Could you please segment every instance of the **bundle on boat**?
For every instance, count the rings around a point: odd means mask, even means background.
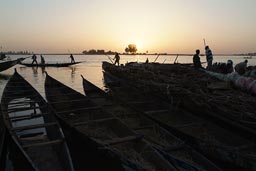
[[[180,65],[173,65],[167,64],[162,67],[159,65],[141,65],[138,67],[130,66],[120,67],[116,67],[104,61],[103,65],[103,69],[115,76],[121,78],[126,79],[129,83],[141,88],[146,92],[154,93],[169,101],[178,108],[181,108],[196,113],[208,114],[212,116],[223,117],[243,125],[252,129],[256,128],[255,118],[256,120],[255,112],[256,106],[254,105],[256,101],[255,97],[247,93],[241,91],[235,88],[228,82],[224,82],[205,73],[204,71],[196,70],[192,67]]]
[[[168,113],[161,107],[157,115],[149,112],[148,115],[153,120],[171,132],[190,143],[195,148],[199,150],[211,158],[215,161],[219,161],[223,165],[229,165],[226,167],[232,167],[236,168],[240,167],[247,170],[254,170],[255,154],[255,145],[252,136],[247,139],[243,138],[243,136],[237,135],[238,127],[234,132],[233,128],[228,127],[211,118],[207,118],[195,112],[188,112],[184,111],[173,101],[170,103],[158,96],[152,93],[153,87],[151,92],[144,90],[148,88],[141,83],[137,82],[139,79],[133,75],[132,79],[127,79],[128,72],[123,72],[126,74],[121,74],[125,68],[117,67],[111,65],[103,66],[104,70],[107,71],[104,75],[110,75],[111,70],[107,67],[114,68],[112,74],[115,74],[116,78],[122,79],[126,77],[126,81],[120,81],[126,83],[120,87],[112,86],[109,87],[110,91],[125,101],[128,99],[132,100],[147,97],[144,99],[155,99],[162,105],[167,104],[165,109],[169,109]],[[138,106],[135,107],[139,110],[143,110],[147,114],[147,108]],[[140,90],[138,91],[133,87],[136,87]],[[144,96],[151,94],[151,97]],[[107,79],[115,77],[113,75]],[[138,83],[135,86],[134,82]],[[150,84],[146,85],[150,87]],[[234,158],[230,156],[236,156]],[[147,107],[151,105],[146,105]]]

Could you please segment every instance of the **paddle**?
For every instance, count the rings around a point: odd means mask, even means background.
[[[114,63],[111,58],[112,57],[110,57],[106,54],[105,54],[109,59],[113,65]]]
[[[159,53],[154,61],[154,64],[160,55]]]
[[[174,64],[175,64],[179,55],[177,53],[176,59],[175,57]]]

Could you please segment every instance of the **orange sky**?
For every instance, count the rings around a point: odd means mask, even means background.
[[[28,50],[37,53],[68,53],[69,51],[76,53],[91,49],[100,49],[124,52],[125,47],[129,44],[136,44],[139,52],[160,53],[160,52],[173,53],[194,53],[195,48],[203,50],[203,38],[215,53],[237,53],[256,52],[256,25],[254,21],[256,17],[256,0],[145,0],[132,0],[128,1],[120,0],[65,0],[61,1],[55,0],[46,0],[42,1],[28,0],[24,1],[14,0],[1,0],[0,13],[0,19],[1,23],[0,32],[0,44],[2,51],[15,50]]]

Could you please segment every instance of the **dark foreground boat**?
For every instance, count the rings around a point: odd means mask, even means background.
[[[1,107],[4,123],[12,138],[33,169],[39,171],[73,171],[73,165],[65,139],[62,130],[57,121],[53,112],[40,94],[15,70],[15,72],[8,82],[3,92],[1,102]]]
[[[143,170],[153,171],[154,170],[163,171],[178,170],[169,162],[154,148],[145,140],[143,135],[134,132],[130,129],[122,122],[111,114],[107,112],[100,107],[94,104],[90,99],[85,96],[62,84],[62,83],[47,75],[46,77],[45,86],[46,97],[48,101],[55,110],[60,119],[65,123],[75,128],[87,141],[82,144],[86,145],[92,152],[94,148],[94,156],[98,149],[109,149],[114,155],[118,156],[120,161],[129,161]],[[95,146],[90,145],[94,142]]]
[[[25,59],[26,58],[18,58],[20,59],[8,61],[0,62],[0,72],[8,69],[15,65],[20,63],[21,61]]]
[[[190,147],[169,132],[162,128],[157,124],[148,118],[142,113],[132,109],[124,103],[120,103],[121,101],[108,94],[87,80],[83,76],[83,85],[85,93],[89,98],[97,104],[101,106],[110,113],[117,117],[127,125],[132,130],[139,134],[143,134],[146,140],[153,146],[160,151],[161,154],[174,165],[177,170],[191,170],[195,171],[204,170],[212,170],[214,171],[221,170],[210,161]],[[140,102],[133,101],[131,105]]]
[[[2,114],[1,110],[0,113],[0,166],[3,159],[4,154],[2,153],[4,153],[4,149],[6,136],[6,129],[4,125]],[[1,170],[1,165],[0,168]]]
[[[144,101],[143,105],[134,105],[134,107],[148,115],[150,118],[166,129],[187,142],[193,147],[201,152],[207,156],[214,161],[218,162],[218,165],[222,166],[226,171],[226,169],[255,170],[256,166],[256,145],[252,142],[244,138],[239,136],[234,132],[229,131],[219,126],[213,121],[207,120],[199,117],[191,113],[186,112],[178,109],[170,104],[167,104],[162,100],[157,97],[143,94],[143,89],[139,89],[139,91],[131,86],[128,85],[128,81],[127,86],[123,85],[120,87],[110,87],[112,94],[120,99],[120,100],[128,102],[135,99],[139,100],[143,102]],[[151,106],[155,106],[157,113],[147,112],[150,110]],[[151,104],[149,99],[156,99],[156,103]],[[160,102],[162,105],[166,104],[165,108],[161,107],[157,107]]]
[[[22,63],[20,64],[28,67],[67,67],[72,65],[76,65],[77,64],[82,63],[82,60],[81,62],[67,63],[49,63],[41,64],[39,63],[37,64]]]
[[[221,81],[205,73],[204,71],[196,70],[192,67],[188,67],[177,65],[145,65],[147,64],[142,65],[138,64],[134,65],[127,65],[123,67],[117,67],[107,62],[103,62],[103,66],[110,74],[111,72],[121,78],[125,78],[128,82],[141,87],[146,91],[152,93],[152,92],[159,96],[163,99],[168,100],[176,106],[189,111],[195,114],[201,114],[201,116],[215,120],[218,124],[238,133],[242,136],[252,140],[252,141],[256,142],[256,117],[255,112],[256,108],[255,104],[256,102],[255,97],[235,89],[227,82]],[[239,83],[243,85],[249,84],[245,80],[241,79]]]

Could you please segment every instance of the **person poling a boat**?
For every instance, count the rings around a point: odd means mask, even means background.
[[[43,56],[41,55],[40,54],[41,60],[41,64],[45,64],[45,60]]]
[[[75,61],[73,55],[71,53],[70,57],[71,59],[71,63],[75,63]]]
[[[32,60],[33,60],[31,64],[33,64],[35,62],[37,64],[38,64],[37,61],[37,57],[34,53],[32,56]]]
[[[115,57],[112,59],[115,60],[114,64],[115,66],[117,62],[118,67],[119,65],[120,57],[118,53],[116,53]]]

